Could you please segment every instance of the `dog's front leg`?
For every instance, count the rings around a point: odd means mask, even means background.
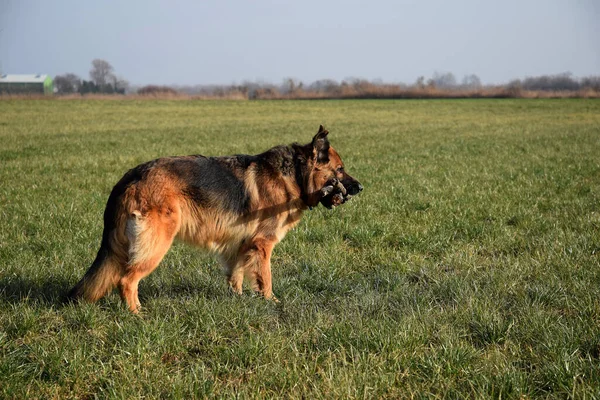
[[[244,271],[246,276],[250,282],[252,289],[256,292],[260,294],[266,299],[271,299],[276,300],[273,295],[272,287],[271,268],[271,257],[272,251],[276,243],[276,239],[267,238],[254,238],[243,255],[244,263]]]
[[[242,294],[242,290],[244,275],[244,258],[242,255],[242,249],[238,249],[234,254],[224,255],[221,256],[220,259],[224,271],[226,275],[230,290],[234,293],[240,295]]]

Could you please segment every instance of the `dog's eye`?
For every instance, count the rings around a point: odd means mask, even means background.
[[[342,174],[344,172],[344,168],[342,167],[338,167],[336,171],[337,173]]]

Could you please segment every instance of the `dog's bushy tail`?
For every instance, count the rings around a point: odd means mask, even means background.
[[[127,172],[113,188],[107,202],[104,212],[104,226],[100,248],[95,259],[81,280],[71,289],[67,295],[68,300],[82,299],[91,302],[95,302],[107,294],[116,286],[123,275],[127,260],[128,250],[128,242],[125,234],[127,220],[132,211],[137,209],[138,205],[132,200],[136,197],[131,193],[127,195],[126,191],[133,191],[132,182],[140,179],[140,168],[146,165],[142,165]]]
[[[104,296],[116,286],[122,274],[121,266],[111,254],[111,251],[103,243],[94,261],[84,276],[70,291],[67,296],[69,300],[73,300],[82,299],[89,302],[95,302]]]

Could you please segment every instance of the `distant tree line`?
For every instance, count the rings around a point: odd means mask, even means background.
[[[537,77],[528,77],[522,80],[515,80],[510,82],[507,86],[521,88],[525,90],[538,91],[573,91],[589,89],[590,90],[600,91],[600,76],[596,76],[586,77],[579,79],[573,77],[569,72],[555,75],[545,75]]]
[[[596,97],[600,96],[600,76],[595,76],[578,79],[567,73],[526,78],[522,80],[516,80],[503,85],[484,85],[476,74],[467,74],[459,81],[452,72],[435,72],[431,78],[419,77],[413,84],[387,83],[356,78],[347,78],[340,82],[329,79],[318,80],[307,84],[294,78],[287,78],[279,85],[262,82],[244,82],[238,85],[193,85],[165,86],[149,85],[138,89],[137,93],[143,95],[157,95],[168,94],[172,96],[180,95],[204,98],[233,98],[256,99],[296,98],[399,98],[434,97],[535,97],[534,92],[541,92],[541,96],[549,96],[553,93],[568,92],[577,98],[579,91],[586,90],[596,93]]]
[[[115,94],[125,94],[130,84],[125,80],[114,75],[114,69],[111,64],[104,60],[100,59],[96,59],[92,61],[92,68],[89,73],[90,80],[84,80],[75,74],[69,73],[63,75],[59,75],[54,78],[54,85],[55,89],[58,94],[71,94],[75,93],[84,94],[92,93]]]
[[[141,87],[133,87],[125,80],[117,77],[112,66],[106,60],[94,59],[89,74],[90,80],[84,80],[72,73],[57,76],[54,81],[57,92],[61,94],[78,93],[82,94],[93,93],[115,94],[134,93],[145,96],[156,96],[204,98],[268,99],[319,98],[432,98],[439,97],[452,98],[473,97],[600,97],[600,76],[577,78],[570,73],[529,77],[499,85],[484,85],[476,74],[467,74],[459,80],[452,72],[436,72],[428,79],[423,76],[418,77],[413,84],[395,83],[386,83],[377,80],[373,81],[359,78],[346,78],[340,82],[330,79],[321,79],[308,84],[293,78],[287,78],[279,85],[263,82],[244,82],[232,85],[148,85]]]
[[[160,95],[169,94],[174,95],[178,94],[177,90],[167,86],[153,85],[149,85],[142,87],[137,90],[137,94],[144,95]]]

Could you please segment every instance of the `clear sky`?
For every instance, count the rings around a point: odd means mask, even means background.
[[[277,1],[273,0],[173,0],[169,1],[135,0],[0,0],[0,67],[3,73],[46,73],[52,75],[73,72],[87,79],[92,59],[101,58],[110,62],[118,75],[135,84],[222,84],[239,83],[245,80],[279,83],[288,76],[307,82],[325,78],[339,80],[350,77],[396,82],[412,83],[420,76],[431,77],[434,72],[453,72],[459,81],[464,74],[477,74],[484,83],[498,83],[527,76],[571,72],[576,76],[600,75],[600,0],[413,0],[328,1],[324,0]]]

